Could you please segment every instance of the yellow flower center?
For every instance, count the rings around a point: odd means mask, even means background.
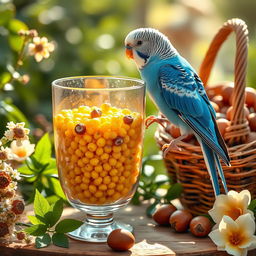
[[[234,245],[238,245],[242,242],[243,238],[242,237],[239,233],[234,233],[230,235],[229,238],[229,242]]]
[[[15,154],[20,157],[25,157],[27,154],[26,150],[24,149],[19,149]]]
[[[243,212],[241,208],[237,207],[235,208],[233,208],[228,211],[227,211],[225,215],[229,216],[234,220],[235,220],[240,216],[244,213]]]

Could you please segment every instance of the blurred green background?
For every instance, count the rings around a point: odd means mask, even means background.
[[[130,30],[140,27],[155,27],[168,35],[170,39],[183,56],[187,58],[197,71],[212,38],[219,28],[227,19],[235,17],[242,18],[248,25],[250,33],[250,42],[248,76],[248,86],[254,86],[256,78],[254,67],[256,63],[255,36],[256,26],[255,19],[256,1],[252,0],[203,0],[127,0],[37,0],[0,0],[0,6],[11,4],[16,7],[16,18],[26,23],[29,28],[38,30],[40,36],[45,36],[55,43],[56,49],[50,58],[42,61],[37,65],[32,57],[22,68],[32,77],[27,85],[15,84],[15,90],[8,89],[4,93],[5,97],[10,97],[36,128],[35,116],[39,114],[45,115],[47,120],[51,123],[51,83],[54,79],[66,76],[83,75],[119,75],[140,77],[134,63],[125,58],[123,42],[126,35]],[[211,82],[216,83],[223,80],[233,80],[233,71],[235,47],[234,38],[232,35],[221,51],[211,77]],[[146,131],[144,151],[144,155],[156,154],[158,150],[154,138],[155,124]],[[4,32],[0,27],[0,65],[5,65],[9,58],[5,47]],[[157,110],[148,98],[147,103],[147,115],[156,114]]]

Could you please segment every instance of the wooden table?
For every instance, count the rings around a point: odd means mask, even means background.
[[[100,244],[81,242],[70,239],[70,248],[68,249],[57,247],[53,245],[40,249],[36,249],[33,245],[25,246],[20,244],[14,243],[8,246],[0,246],[0,256],[70,256],[79,256],[83,255],[90,256],[113,256],[117,255],[126,256],[158,256],[162,255],[175,256],[195,256],[199,255],[204,256],[220,256],[229,255],[224,252],[216,251],[216,247],[209,238],[197,238],[188,233],[182,234],[176,233],[168,227],[162,227],[155,225],[154,221],[146,216],[145,211],[146,206],[137,206],[129,205],[125,208],[120,210],[115,217],[116,219],[133,225],[134,229],[134,234],[136,238],[136,243],[128,252],[115,252],[110,249],[106,243],[100,243]],[[66,208],[63,217],[69,217],[81,219],[84,217],[82,213],[72,208]],[[256,255],[256,249],[247,254],[251,256]]]

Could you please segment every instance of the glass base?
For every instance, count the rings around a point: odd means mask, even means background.
[[[94,242],[106,242],[108,237],[109,233],[116,229],[123,229],[127,230],[131,232],[133,231],[133,227],[131,225],[116,221],[113,221],[107,225],[101,225],[103,226],[98,225],[94,225],[90,224],[86,219],[86,222],[81,226],[77,229],[67,234],[70,238],[81,241]]]

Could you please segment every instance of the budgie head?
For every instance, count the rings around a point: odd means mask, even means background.
[[[161,59],[166,59],[176,55],[177,53],[176,49],[172,45],[166,36],[155,29],[149,28],[140,28],[130,32],[125,39],[126,54],[129,58],[133,58],[138,68],[141,69],[155,56],[159,57]]]

